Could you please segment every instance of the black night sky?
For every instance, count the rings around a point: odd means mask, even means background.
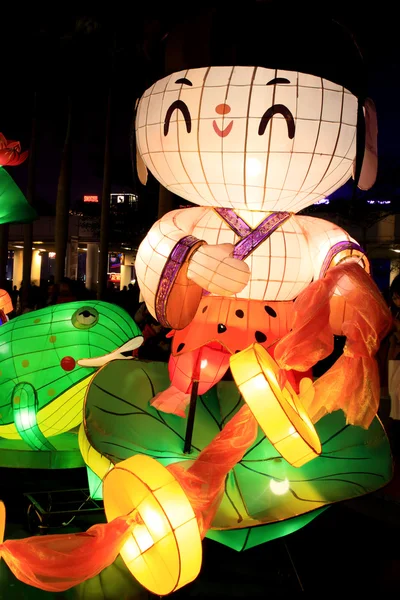
[[[85,194],[101,194],[104,133],[107,94],[111,80],[113,88],[112,187],[114,191],[134,189],[129,140],[135,99],[159,76],[162,52],[162,38],[181,6],[174,2],[159,4],[150,2],[144,6],[132,6],[127,9],[117,9],[101,14],[72,14],[57,6],[58,13],[35,7],[2,18],[2,82],[0,131],[9,139],[20,140],[24,149],[29,147],[34,90],[38,92],[39,142],[37,173],[37,200],[54,207],[63,140],[66,124],[68,95],[72,92],[74,105],[73,126],[73,173],[71,204]],[[378,113],[380,170],[378,182],[370,193],[382,198],[389,194],[393,198],[400,195],[400,126],[399,93],[400,55],[396,17],[391,2],[377,2],[372,10],[365,2],[332,3],[332,14],[353,31],[361,48],[369,69],[369,94],[375,101]],[[25,193],[28,168],[26,164],[12,170],[12,175]],[[346,186],[346,190],[335,194],[348,194],[352,186]],[[225,3],[228,11],[233,9],[233,3]],[[282,26],[284,30],[284,10],[282,10]],[[114,67],[112,71],[110,60],[112,54]],[[196,5],[190,9],[196,13]]]

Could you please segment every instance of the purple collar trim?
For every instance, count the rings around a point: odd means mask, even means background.
[[[231,209],[227,208],[215,208],[215,210],[219,215],[229,226],[237,235],[243,238],[246,235],[250,234],[252,231],[251,227],[239,216]]]
[[[244,260],[261,244],[281,225],[290,218],[291,213],[287,212],[276,212],[272,213],[261,222],[255,229],[251,229],[232,209],[224,208],[216,208],[215,210],[219,215],[237,235],[243,238],[235,244],[233,255],[236,259]]]

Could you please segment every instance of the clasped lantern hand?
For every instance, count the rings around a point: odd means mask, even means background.
[[[242,261],[232,257],[234,246],[231,244],[227,244],[210,245],[204,244],[193,254],[190,260],[187,274],[188,278],[192,280],[200,286],[212,293],[224,296],[230,296],[240,292],[244,289],[248,282],[250,277],[250,270],[247,264]]]

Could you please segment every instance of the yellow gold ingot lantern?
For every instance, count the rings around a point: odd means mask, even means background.
[[[321,445],[318,435],[301,402],[289,382],[281,389],[277,378],[279,370],[278,365],[263,347],[256,343],[239,353],[232,356],[230,360],[231,370],[236,383],[243,397],[266,436],[283,458],[294,466],[299,467],[321,454]]]
[[[103,490],[105,511],[108,522],[122,515],[128,515],[134,519],[131,537],[124,545],[120,553],[125,563],[132,574],[141,584],[153,593],[160,595],[166,595],[193,581],[199,573],[202,560],[202,548],[200,534],[195,514],[184,492],[172,473],[151,457],[142,455],[136,455],[119,463],[105,476]]]

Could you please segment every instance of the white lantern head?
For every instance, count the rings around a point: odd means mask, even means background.
[[[230,19],[223,13],[214,13],[207,19],[184,25],[170,42],[173,48],[172,73],[153,84],[143,95],[137,108],[136,127],[137,148],[144,163],[164,187],[195,204],[238,209],[297,212],[332,193],[349,179],[354,168],[356,177],[369,185],[375,178],[371,173],[376,167],[376,152],[369,162],[368,173],[361,168],[357,125],[363,117],[363,106],[373,115],[373,105],[365,104],[364,89],[358,80],[359,64],[349,66],[336,48],[332,54],[332,38],[318,48],[325,38],[309,22],[305,31],[294,17],[290,25],[284,18],[284,34],[278,24],[283,27],[281,6],[273,19],[269,3],[255,3],[263,6],[263,18],[244,17],[240,12]],[[368,134],[376,125],[376,120],[366,117],[368,146],[374,149],[374,141]],[[342,29],[335,25],[334,35],[343,34]],[[324,65],[323,58],[328,51],[330,57]],[[278,31],[272,31],[275,17]],[[176,48],[177,41],[182,45],[180,52]],[[317,67],[318,52],[322,57]],[[354,55],[354,44],[351,40],[351,50]]]

